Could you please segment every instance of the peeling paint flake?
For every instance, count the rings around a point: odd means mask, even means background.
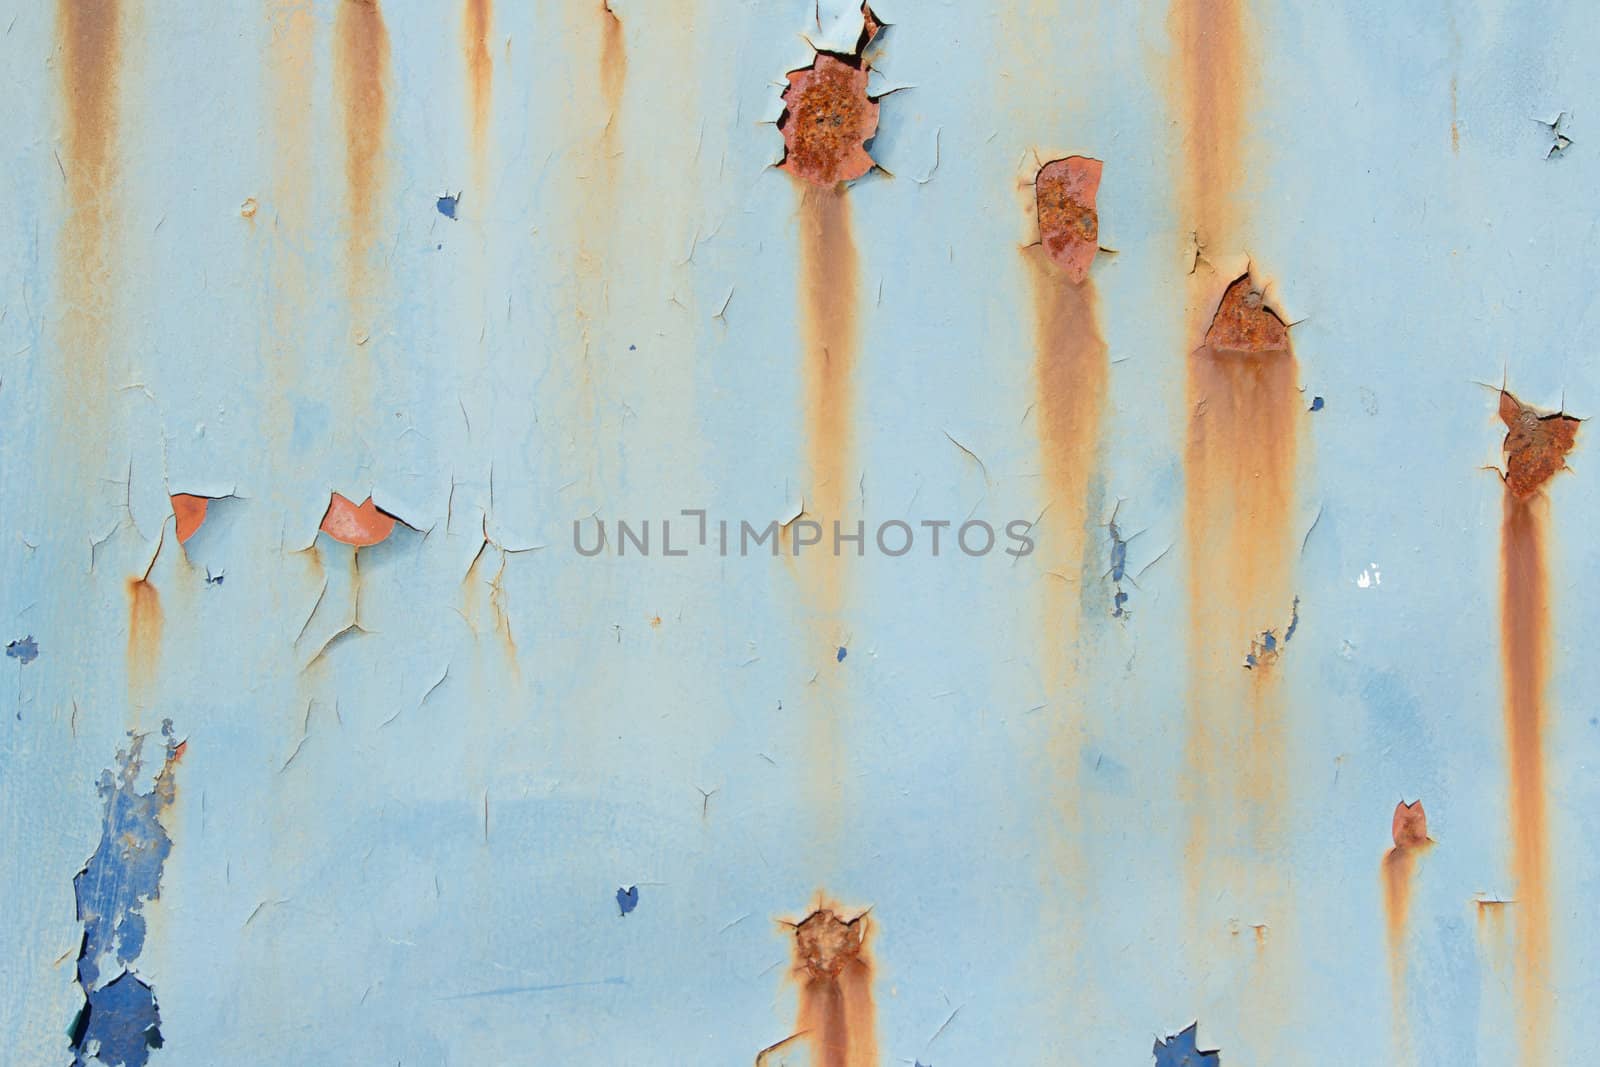
[[[782,97],[785,107],[776,124],[784,137],[785,155],[779,167],[815,186],[829,187],[864,176],[875,164],[865,147],[877,130],[879,102],[868,95],[869,67],[863,54],[882,26],[863,4],[863,31],[853,53],[818,52],[810,66],[789,73]]]
[[[145,1067],[151,1050],[162,1046],[159,1011],[152,988],[133,970],[144,946],[146,933],[145,906],[159,897],[162,868],[174,844],[161,820],[176,798],[175,768],[185,749],[167,720],[160,731],[165,743],[165,760],[149,791],[141,791],[145,734],[130,734],[129,748],[118,753],[118,768],[103,772],[98,787],[105,809],[99,846],[73,881],[78,918],[85,928],[75,973],[85,1001],[70,1029],[75,1067],[96,1063],[114,1067]]]

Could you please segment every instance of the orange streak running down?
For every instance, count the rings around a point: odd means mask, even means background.
[[[1249,42],[1244,21],[1245,0],[1173,0],[1169,18],[1176,51],[1180,99],[1178,107],[1186,139],[1185,164],[1181,185],[1183,224],[1194,232],[1204,247],[1238,240],[1237,200],[1242,182],[1241,160],[1246,92],[1251,71]]]
[[[158,590],[146,577],[129,579],[126,584],[129,607],[127,643],[126,647],[127,675],[130,694],[136,703],[149,693],[158,675],[163,625],[163,615]]]
[[[1527,1064],[1542,1063],[1549,1008],[1547,987],[1550,961],[1549,903],[1547,893],[1546,817],[1543,726],[1548,641],[1547,630],[1548,602],[1542,526],[1542,498],[1518,498],[1508,492],[1505,497],[1502,542],[1502,649],[1505,679],[1505,725],[1509,750],[1513,867],[1516,883],[1519,944],[1517,963],[1522,1052]]]
[[[378,0],[340,0],[336,23],[336,67],[344,117],[346,144],[346,191],[351,218],[347,252],[352,277],[364,276],[371,247],[376,238],[376,219],[383,191],[385,172],[384,150],[388,123],[389,38]]]
[[[1392,830],[1394,846],[1385,856],[1382,864],[1391,986],[1390,993],[1393,1042],[1391,1063],[1398,1064],[1415,1062],[1415,1053],[1411,1046],[1407,984],[1406,933],[1413,877],[1418,856],[1432,844],[1427,834],[1425,813],[1421,801],[1411,804],[1399,803],[1395,810]]]
[[[1511,831],[1520,941],[1517,962],[1522,1057],[1527,1064],[1547,1063],[1550,1001],[1551,947],[1544,758],[1545,691],[1549,666],[1549,602],[1545,538],[1549,502],[1542,488],[1566,467],[1566,457],[1576,443],[1579,420],[1561,413],[1543,415],[1502,389],[1498,412],[1508,430],[1502,446],[1507,460],[1503,508],[1501,614],[1506,728],[1510,767]]]
[[[60,94],[66,113],[62,163],[69,201],[57,255],[64,311],[61,338],[65,381],[62,414],[94,435],[104,433],[105,421],[98,407],[113,386],[109,369],[114,260],[115,185],[118,167],[119,82],[122,54],[120,0],[56,0],[56,32],[60,54]],[[97,458],[93,441],[85,441],[80,455]]]
[[[813,1067],[879,1067],[872,988],[872,967],[866,944],[871,922],[865,913],[851,920],[843,920],[833,906],[823,905],[793,927],[795,956],[792,973],[801,988],[795,1035],[759,1053],[755,1067],[775,1067],[785,1061],[782,1055],[801,1045],[809,1050]]]
[[[1023,249],[1033,287],[1035,314],[1035,382],[1041,457],[1047,493],[1045,524],[1053,543],[1045,564],[1052,573],[1043,631],[1049,644],[1046,657],[1052,689],[1065,683],[1078,608],[1088,571],[1085,560],[1090,501],[1102,412],[1109,378],[1108,350],[1099,329],[1094,283],[1088,271],[1098,249],[1098,217],[1095,204],[1103,165],[1098,160],[1075,156],[1045,164],[1036,175],[1035,193],[1040,243]]]
[[[493,62],[489,49],[493,15],[492,0],[466,0],[463,24],[463,35],[470,93],[470,112],[472,149],[475,157],[482,157],[485,148],[492,92]]]
[[[817,515],[826,530],[824,548],[831,550],[831,522],[842,519],[842,507],[848,496],[853,435],[853,375],[856,358],[859,270],[846,191],[843,185],[827,188],[803,188],[800,207],[801,283],[808,452],[813,478],[812,494],[807,498],[808,509]]]

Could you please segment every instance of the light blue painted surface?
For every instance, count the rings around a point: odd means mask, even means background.
[[[870,560],[853,570],[841,619],[816,619],[802,590],[806,569],[762,559],[581,560],[569,545],[576,516],[788,518],[806,491],[796,294],[796,193],[776,160],[777,81],[807,60],[812,3],[616,3],[629,54],[610,207],[599,199],[598,21],[585,6],[500,4],[486,188],[474,181],[456,9],[389,3],[394,85],[376,311],[352,322],[342,269],[343,163],[329,4],[316,4],[304,210],[294,210],[274,129],[268,5],[128,5],[107,388],[89,398],[107,448],[51,407],[69,352],[57,240],[66,211],[53,13],[43,4],[2,13],[5,163],[0,272],[0,489],[5,639],[36,638],[36,661],[5,660],[0,1028],[14,1063],[64,1063],[76,996],[73,880],[100,836],[96,780],[126,736],[171,718],[186,739],[162,884],[138,967],[161,1003],[161,1064],[743,1064],[794,1028],[781,917],[799,918],[818,887],[874,912],[879,1044],[883,1062],[1149,1064],[1153,1040],[1189,1025],[1230,1064],[1394,1062],[1379,866],[1395,801],[1423,796],[1434,838],[1412,903],[1412,1032],[1424,1063],[1511,1063],[1512,973],[1478,935],[1475,896],[1511,896],[1498,619],[1499,443],[1492,390],[1505,368],[1525,401],[1590,415],[1600,392],[1591,112],[1600,29],[1584,6],[1260,6],[1247,249],[1292,318],[1305,393],[1328,401],[1309,424],[1298,514],[1321,517],[1296,565],[1301,625],[1280,666],[1289,707],[1287,832],[1260,857],[1293,892],[1287,915],[1248,899],[1213,901],[1206,931],[1184,923],[1186,619],[1183,513],[1185,227],[1174,194],[1182,156],[1162,8],[975,13],[952,3],[886,3],[885,98],[876,176],[850,192],[863,284],[857,465],[870,518],[1035,517],[1043,505],[1033,424],[1031,297],[1016,247],[1031,238],[1016,187],[1032,150],[1102,157],[1100,310],[1113,364],[1098,476],[1106,508],[1118,498],[1134,571],[1173,543],[1114,621],[1110,585],[1085,589],[1080,676],[1059,693],[1045,684],[1039,566],[1007,557]],[[1589,902],[1600,875],[1592,656],[1597,507],[1582,432],[1572,474],[1555,482],[1549,800],[1555,934],[1553,1063],[1586,1049],[1600,991]],[[154,680],[128,679],[126,579],[143,573],[160,539],[168,492],[229,493],[183,556],[170,526],[150,574],[166,616]],[[353,618],[352,550],[313,536],[330,490],[375,498],[416,528],[360,554],[360,636],[315,653]],[[839,824],[818,816],[810,727],[821,693],[840,694]],[[1263,988],[1251,923],[1272,928],[1264,952],[1291,951],[1284,988]],[[1538,118],[1563,110],[1574,145],[1552,161]],[[516,657],[497,639],[489,581],[497,572]],[[492,545],[472,576],[493,469]],[[621,916],[615,891],[635,884],[638,908]],[[456,222],[435,205],[462,189]],[[1461,148],[1450,150],[1452,80]]]

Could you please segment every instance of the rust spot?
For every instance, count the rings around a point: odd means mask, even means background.
[[[246,219],[253,219],[257,213],[259,206],[257,199],[254,197],[248,197],[241,203],[240,210],[240,216]]]
[[[1499,401],[1499,416],[1508,428],[1502,448],[1507,458],[1505,483],[1512,496],[1522,500],[1535,493],[1553,476],[1566,468],[1566,457],[1575,445],[1579,419],[1562,413],[1542,414],[1533,407],[1522,403],[1510,393],[1502,390]]]
[[[1290,344],[1288,328],[1279,315],[1264,303],[1264,295],[1248,273],[1233,281],[1225,290],[1204,340],[1203,352],[1209,349],[1213,354],[1228,353],[1288,353]]]
[[[181,493],[171,495],[170,500],[176,522],[176,533],[180,544],[185,543],[198,531],[205,519],[209,501],[207,497]]]
[[[1397,804],[1393,814],[1391,831],[1393,843],[1396,848],[1405,848],[1418,846],[1428,843],[1426,814],[1420,800],[1408,804],[1402,801]]]
[[[1449,85],[1450,107],[1450,133],[1451,149],[1454,154],[1459,154],[1460,136],[1458,110],[1458,77],[1452,74]]]
[[[1034,183],[1040,239],[1051,261],[1061,268],[1074,284],[1083,283],[1098,249],[1098,217],[1096,209],[1096,197],[1103,166],[1100,160],[1075,156],[1046,163],[1038,172]]]
[[[810,457],[814,480],[813,509],[826,522],[839,518],[849,479],[848,466],[853,439],[852,420],[854,405],[852,382],[857,343],[858,261],[847,198],[842,187],[803,189],[800,209],[801,267],[801,299],[804,312],[805,371]]]
[[[870,927],[866,914],[845,921],[833,905],[823,904],[794,927],[794,976],[800,987],[800,1002],[796,1026],[798,1037],[811,1047],[817,1067],[875,1067],[879,1062],[875,1033],[875,1010],[872,998],[872,969],[866,945]]]
[[[378,0],[340,0],[336,22],[337,79],[341,96],[346,138],[346,178],[348,205],[351,216],[350,263],[362,264],[374,236],[374,225],[384,177],[384,146],[387,132],[390,43]]]
[[[127,673],[130,689],[137,695],[148,691],[158,672],[163,624],[163,614],[158,591],[147,576],[127,579],[126,588],[129,605],[129,615],[126,651]]]
[[[370,546],[381,542],[389,536],[397,521],[396,517],[378,508],[369,496],[359,506],[335,491],[331,496],[330,502],[320,526],[321,531],[340,542],[358,547]]]
[[[883,26],[863,3],[863,29],[853,53],[818,52],[811,65],[789,73],[782,97],[785,107],[776,124],[784,139],[785,155],[779,167],[813,185],[829,187],[861,177],[875,165],[865,146],[877,130],[879,103],[868,95],[869,68],[863,53]]]
[[[470,123],[473,152],[481,155],[485,146],[492,94],[493,62],[489,47],[493,19],[492,0],[466,0],[463,24],[464,47],[470,94]]]

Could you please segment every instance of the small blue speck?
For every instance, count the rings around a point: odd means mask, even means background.
[[[436,207],[440,214],[453,221],[457,219],[457,210],[460,200],[460,193],[453,195],[446,194],[437,198]]]
[[[635,344],[631,344],[627,347],[629,351],[636,351],[637,346]]]
[[[38,657],[38,644],[30,633],[26,638],[9,642],[6,647],[6,656],[19,660],[24,666]]]
[[[847,658],[848,651],[846,646],[842,645],[838,647],[836,655],[836,661],[841,663]]]
[[[625,916],[631,912],[637,907],[639,899],[639,891],[637,885],[624,888],[619,887],[616,892],[616,899],[621,915]]]
[[[1312,401],[1310,408],[1310,412],[1317,412],[1323,410],[1325,404],[1323,396],[1315,396]]]

